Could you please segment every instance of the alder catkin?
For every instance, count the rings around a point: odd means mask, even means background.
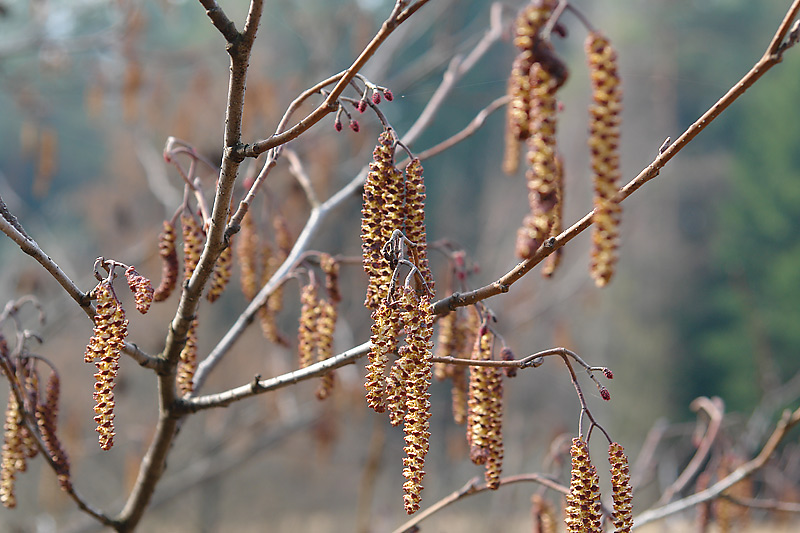
[[[71,488],[70,467],[68,457],[61,443],[56,434],[60,391],[60,381],[58,375],[54,372],[50,375],[46,388],[45,403],[37,404],[35,414],[38,427],[48,454],[52,460],[60,487],[66,491]]]
[[[130,289],[134,295],[136,308],[141,314],[146,314],[150,306],[154,299],[154,290],[150,280],[140,274],[130,265],[125,272],[126,280]]]
[[[617,198],[620,169],[619,142],[620,137],[621,87],[617,66],[617,55],[606,37],[594,31],[587,38],[585,46],[593,92],[593,102],[590,106],[589,142],[594,188],[594,207],[590,274],[598,287],[606,286],[613,275],[617,257],[621,208]]]
[[[235,242],[235,249],[237,261],[240,269],[240,283],[243,294],[248,301],[252,300],[258,292],[260,287],[262,263],[261,252],[262,246],[255,225],[252,213],[249,213],[242,219],[240,232]]]
[[[317,287],[314,283],[308,283],[302,288],[300,297],[301,307],[298,331],[298,346],[299,368],[305,368],[314,362],[314,356],[315,350],[318,344],[318,334],[317,326],[320,315],[320,305]]]
[[[330,301],[324,300],[320,300],[319,305],[319,316],[317,322],[317,361],[323,361],[328,359],[333,356],[333,339],[337,317],[337,309]],[[331,393],[333,389],[335,381],[335,372],[332,369],[322,376],[319,386],[316,393],[317,398],[321,400],[326,399]]]
[[[588,443],[581,437],[576,437],[572,439],[571,454],[571,472],[570,491],[566,498],[565,521],[568,533],[600,533],[602,517],[599,498],[599,477],[595,467],[590,461]]]
[[[414,245],[412,251],[414,262],[427,286],[427,292],[431,298],[434,293],[434,283],[427,255],[427,244],[424,203],[426,198],[426,191],[423,173],[423,168],[419,159],[415,157],[405,168],[404,221],[402,228],[405,235]],[[396,228],[390,228],[389,235]]]
[[[613,508],[613,520],[615,533],[629,533],[632,529],[633,523],[632,504],[633,492],[629,470],[628,459],[624,452],[623,446],[615,442],[609,445],[609,458],[611,477]]]
[[[198,344],[197,330],[198,326],[198,319],[194,318],[190,324],[187,334],[185,343],[180,354],[176,372],[176,384],[181,395],[185,395],[193,391],[193,379],[197,366]]]
[[[214,267],[207,297],[208,301],[212,303],[218,299],[224,291],[232,275],[233,249],[231,244],[221,252]]]
[[[7,408],[5,412],[4,435],[4,441],[0,458],[0,500],[6,508],[16,508],[15,484],[17,472],[25,471],[26,459],[23,447],[21,431],[22,425],[22,415],[15,395],[12,389],[9,393]]]
[[[488,457],[491,441],[489,433],[491,425],[491,376],[488,371],[489,367],[479,366],[471,366],[470,370],[467,429],[467,440],[470,447],[470,457],[474,464],[485,464]],[[476,339],[471,359],[477,361],[486,361],[491,359],[493,335],[487,326],[483,324]]]
[[[389,354],[397,351],[397,337],[399,333],[399,322],[394,319],[396,304],[383,301],[379,307],[372,314],[372,324],[371,347],[368,356],[367,372],[365,384],[366,394],[366,400],[369,407],[380,413],[384,412],[386,408],[386,396],[387,390],[386,375],[389,358]]]
[[[93,397],[95,401],[95,415],[94,420],[97,424],[100,447],[106,451],[113,445],[114,429],[114,389],[119,368],[120,355],[127,332],[128,321],[122,307],[113,291],[110,281],[104,280],[94,288],[91,294],[97,300],[94,320],[95,324],[91,338],[85,352],[85,362],[95,362],[97,371],[94,375],[96,381]]]
[[[193,214],[184,211],[181,217],[183,240],[184,264],[184,281],[188,281],[191,277],[200,259],[205,240],[205,236],[201,225]]]
[[[178,274],[178,260],[176,248],[176,231],[174,225],[168,221],[163,221],[163,229],[159,237],[159,253],[162,263],[161,281],[153,296],[153,301],[158,302],[166,300],[172,292],[177,282]]]

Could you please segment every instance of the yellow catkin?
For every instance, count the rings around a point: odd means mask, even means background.
[[[379,135],[377,144],[373,152],[373,160],[370,164],[364,187],[361,229],[363,265],[369,280],[365,302],[366,307],[373,310],[377,309],[386,295],[393,270],[383,255],[382,248],[392,234],[389,229],[402,215],[402,193],[399,189],[402,175],[395,167],[393,162],[394,142],[392,131],[387,129]]]
[[[174,225],[168,221],[163,221],[163,229],[159,237],[159,253],[162,263],[161,281],[154,293],[153,300],[157,302],[166,300],[175,288],[178,276],[178,259],[176,249],[176,231]]]
[[[336,304],[341,301],[342,297],[339,288],[339,278],[340,264],[334,257],[326,253],[320,254],[320,266],[325,275],[325,285],[328,296],[331,303]]]
[[[114,389],[119,368],[120,355],[127,332],[128,321],[125,317],[125,313],[112,288],[110,282],[107,280],[100,283],[92,292],[92,296],[96,299],[95,326],[85,353],[85,362],[94,362],[97,370],[95,374],[94,408],[100,447],[106,451],[113,446],[114,428]]]
[[[22,425],[22,414],[13,391],[10,391],[5,417],[4,430],[4,441],[0,458],[0,501],[6,508],[16,508],[15,484],[17,472],[24,471],[26,459],[23,447],[21,431]]]
[[[261,254],[262,246],[255,225],[252,213],[248,213],[242,220],[240,232],[236,239],[234,248],[236,257],[240,270],[240,285],[245,298],[249,301],[255,297],[260,288],[262,261]]]
[[[333,339],[337,317],[337,309],[330,301],[324,300],[320,300],[319,305],[319,316],[317,322],[317,360],[322,361],[326,360],[333,356]],[[319,386],[316,393],[317,398],[321,400],[326,399],[331,393],[334,386],[335,378],[335,372],[332,369],[322,376]]]
[[[609,458],[611,477],[613,508],[613,520],[615,533],[629,533],[632,529],[633,523],[632,504],[633,492],[629,470],[628,458],[625,454],[622,446],[616,442],[609,445]]]
[[[544,499],[540,494],[534,494],[531,499],[531,511],[533,522],[533,526],[532,533],[556,533],[558,532],[554,509],[552,503]]]
[[[550,237],[557,237],[563,230],[563,203],[564,187],[563,162],[560,157],[556,157],[556,174],[555,178],[556,204],[553,213],[553,219],[550,231]],[[549,255],[547,257],[542,269],[542,275],[545,277],[551,277],[555,272],[560,262],[564,248],[560,247]]]
[[[320,315],[320,303],[316,285],[312,283],[308,283],[302,288],[300,298],[301,308],[298,331],[298,346],[299,368],[305,368],[314,362],[314,356],[315,350],[318,344],[318,334],[317,325]]]
[[[408,373],[405,383],[406,395],[406,413],[404,419],[405,453],[403,474],[406,480],[403,485],[404,493],[404,506],[407,513],[412,514],[419,509],[420,495],[424,473],[424,462],[429,446],[429,421],[431,414],[429,388],[432,376],[432,366],[431,362],[433,326],[432,306],[427,294],[418,298],[411,287],[403,287],[401,306],[402,320],[405,326],[407,347],[403,356],[409,361],[406,366]]]
[[[470,447],[470,458],[476,464],[485,464],[488,457],[491,444],[490,430],[491,426],[491,377],[485,366],[470,366],[467,431],[467,440]],[[475,343],[471,359],[478,361],[485,361],[491,359],[493,337],[491,331],[483,324]]]
[[[619,227],[621,208],[617,198],[618,184],[621,175],[619,152],[621,100],[622,95],[616,53],[606,38],[595,31],[587,37],[585,47],[593,91],[593,102],[590,106],[589,142],[594,188],[594,208],[590,273],[598,287],[606,286],[613,275],[617,259],[617,251],[619,243]]]
[[[208,301],[213,303],[219,298],[224,291],[232,275],[233,250],[232,246],[227,246],[220,254],[214,267],[209,289],[207,296]]]
[[[596,469],[590,460],[588,445],[582,437],[577,437],[572,439],[571,454],[571,472],[570,491],[566,498],[565,520],[567,533],[600,533],[602,517],[599,498],[599,477]]]
[[[134,295],[136,308],[141,314],[146,314],[154,298],[154,290],[150,280],[140,274],[131,266],[126,269],[125,274],[126,280],[130,289]]]
[[[185,344],[181,351],[176,372],[176,382],[180,394],[185,395],[193,391],[193,379],[197,366],[198,344],[197,330],[198,326],[198,319],[194,318],[191,323],[188,330]]]
[[[406,236],[414,245],[412,252],[414,261],[424,280],[430,297],[434,295],[434,283],[427,256],[427,243],[424,204],[426,197],[426,191],[422,166],[419,159],[415,158],[405,168],[404,221],[402,228]],[[390,228],[389,235],[396,228]]]
[[[386,374],[390,353],[397,351],[397,336],[399,332],[399,322],[393,319],[396,304],[385,301],[372,314],[372,322],[371,348],[368,356],[369,362],[366,368],[367,372],[365,384],[367,405],[377,412],[384,412],[386,408],[386,397],[387,391]]]
[[[188,281],[193,273],[200,259],[205,240],[205,236],[201,225],[196,218],[190,213],[184,212],[181,216],[182,231],[183,237],[184,265],[184,280]]]

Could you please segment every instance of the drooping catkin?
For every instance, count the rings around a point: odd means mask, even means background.
[[[556,199],[556,204],[553,213],[554,214],[549,237],[556,237],[563,231],[564,189],[563,162],[561,157],[556,156],[556,171],[555,181]],[[545,277],[551,277],[555,272],[560,262],[564,248],[562,246],[547,256],[542,269],[542,275]]]
[[[333,339],[337,317],[337,310],[334,304],[327,300],[320,300],[319,305],[319,316],[317,322],[317,361],[323,361],[333,356]],[[326,399],[331,393],[333,389],[335,381],[335,372],[331,370],[322,376],[316,394],[317,398],[321,400]]]
[[[114,389],[119,368],[120,355],[127,332],[128,321],[125,317],[125,313],[114,292],[109,280],[104,280],[97,285],[91,294],[97,301],[95,310],[93,334],[85,351],[85,362],[95,362],[97,371],[94,375],[96,381],[93,396],[95,403],[95,420],[101,449],[108,450],[113,445],[114,429]]]
[[[404,505],[407,513],[412,514],[419,509],[420,495],[424,473],[424,462],[429,446],[429,421],[431,414],[429,388],[432,376],[432,366],[431,362],[433,326],[432,306],[428,294],[418,297],[412,287],[403,287],[401,299],[401,315],[406,331],[406,349],[403,357],[408,359],[407,369],[409,378],[405,381],[406,393],[406,413],[404,418],[405,452],[403,475],[406,479],[404,486]]]
[[[532,533],[557,533],[557,527],[554,509],[552,503],[546,500],[540,494],[534,494],[531,499],[531,511],[533,522],[533,526]]]
[[[255,226],[253,213],[247,213],[242,220],[240,232],[236,239],[234,248],[240,271],[240,285],[245,298],[249,301],[255,297],[260,288],[262,263],[261,252],[262,246]]]
[[[169,221],[163,221],[163,229],[159,237],[159,253],[162,263],[161,282],[154,292],[153,299],[156,303],[167,299],[174,289],[177,282],[179,268],[176,247],[176,231],[174,225]]]
[[[207,297],[208,301],[212,303],[216,301],[223,293],[232,275],[233,251],[232,243],[224,249],[220,254],[214,267]]]
[[[380,414],[386,410],[387,379],[386,375],[389,358],[389,354],[397,351],[397,337],[399,333],[399,322],[396,318],[395,303],[384,300],[378,308],[372,314],[372,322],[371,348],[368,357],[369,362],[366,368],[367,373],[365,384],[367,405]]]
[[[366,307],[373,310],[377,309],[386,295],[391,278],[393,267],[389,265],[383,255],[382,248],[391,235],[389,220],[395,223],[401,215],[402,199],[400,190],[402,175],[395,167],[393,162],[394,138],[391,130],[387,129],[379,135],[377,144],[373,152],[373,161],[370,165],[364,186],[361,229],[363,265],[369,280],[365,302]]]
[[[136,310],[143,314],[147,313],[154,298],[154,290],[150,280],[138,273],[133,266],[129,266],[125,272],[126,281],[135,298]]]
[[[314,362],[314,358],[315,350],[318,344],[318,337],[319,333],[317,327],[320,315],[320,302],[317,287],[312,281],[302,288],[300,298],[301,308],[298,331],[298,346],[299,368],[305,368]]]
[[[182,226],[184,261],[184,281],[188,281],[192,275],[199,262],[205,241],[205,237],[202,226],[194,215],[188,212],[183,212],[180,218]]]
[[[60,391],[60,381],[58,376],[54,371],[48,379],[44,403],[37,404],[35,414],[38,427],[44,444],[48,454],[52,460],[59,484],[64,491],[69,490],[71,486],[70,465],[68,457],[56,433]]]
[[[7,408],[5,412],[4,435],[4,441],[0,458],[0,500],[6,508],[16,508],[15,483],[17,473],[25,470],[26,459],[23,447],[21,431],[22,425],[22,412],[12,389],[9,393]]]
[[[571,454],[571,472],[570,491],[566,498],[565,521],[568,533],[600,533],[602,517],[599,498],[599,477],[595,466],[591,463],[588,445],[582,437],[576,437],[572,439]]]
[[[478,366],[471,366],[470,371],[467,430],[467,441],[470,447],[470,458],[476,464],[485,464],[488,457],[491,444],[490,430],[492,422],[491,417],[491,374],[487,371],[490,367]],[[485,324],[480,327],[479,335],[476,339],[471,359],[477,361],[486,361],[491,360],[493,335]]]
[[[193,392],[193,379],[197,368],[198,342],[197,330],[198,326],[198,319],[195,317],[190,324],[187,334],[185,343],[181,351],[176,371],[176,384],[181,395],[185,395]]]
[[[426,191],[423,173],[423,168],[419,159],[415,158],[406,166],[405,173],[404,214],[404,222],[402,229],[407,238],[413,243],[412,253],[414,262],[426,284],[428,294],[432,297],[434,293],[434,282],[427,255],[427,244],[424,203],[426,198]],[[394,228],[390,228],[389,235]]]
[[[632,529],[633,523],[632,504],[633,492],[629,470],[628,459],[622,446],[615,442],[609,445],[609,458],[611,477],[613,508],[613,520],[615,533],[629,533]]]
[[[531,66],[531,134],[528,141],[526,182],[528,189],[528,198],[531,211],[518,231],[516,251],[519,258],[524,259],[530,258],[550,233],[555,217],[557,198],[556,132],[557,110],[556,92],[562,82],[558,77],[552,74],[540,63],[536,62]]]
[[[593,102],[590,106],[589,142],[594,188],[594,207],[590,274],[598,287],[606,286],[613,275],[617,257],[621,208],[617,196],[620,174],[619,142],[620,136],[621,86],[617,68],[617,58],[616,53],[607,38],[596,31],[587,36],[585,47],[593,91]]]

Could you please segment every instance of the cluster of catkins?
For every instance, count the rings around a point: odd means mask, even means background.
[[[572,466],[571,470],[570,491],[566,499],[565,520],[568,533],[599,533],[603,531],[598,472],[590,460],[588,444],[582,437],[575,437],[572,442],[571,450]],[[626,533],[631,531],[633,525],[632,510],[632,489],[627,458],[621,445],[617,443],[610,443],[608,457],[610,465],[613,507],[613,521],[615,533]]]
[[[59,376],[52,370],[46,382],[44,397],[39,392],[39,373],[36,365],[37,359],[27,356],[10,357],[8,346],[4,337],[0,333],[0,358],[3,362],[0,366],[6,374],[12,387],[10,392],[5,416],[2,452],[0,456],[0,501],[7,509],[16,507],[15,484],[17,475],[26,471],[28,459],[34,458],[38,453],[36,438],[29,427],[25,423],[25,411],[35,419],[37,430],[45,451],[51,459],[61,488],[66,491],[71,489],[70,467],[68,458],[56,434],[60,387]],[[22,404],[14,390],[15,383],[22,399]]]
[[[289,255],[294,241],[285,218],[281,213],[276,213],[272,220],[274,232],[274,244],[263,239],[258,229],[252,213],[242,219],[241,230],[236,242],[236,254],[241,273],[240,279],[242,292],[248,300],[252,300]],[[283,306],[283,285],[277,287],[258,311],[258,318],[264,337],[271,342],[286,346],[290,344],[279,330],[276,319]]]
[[[153,300],[157,302],[166,300],[176,287],[179,275],[179,263],[177,249],[177,233],[174,220],[163,221],[163,229],[159,237],[159,255],[162,261],[161,282],[154,292]],[[183,249],[183,282],[188,282],[199,262],[206,239],[203,223],[189,209],[181,209],[180,219]],[[187,332],[187,339],[181,352],[177,372],[176,382],[182,395],[193,391],[193,379],[197,364],[197,336],[198,320],[194,317]],[[232,259],[233,251],[231,246],[227,246],[221,253],[214,267],[206,298],[212,303],[220,297],[232,276]]]
[[[364,201],[362,213],[362,247],[364,268],[369,278],[365,305],[372,310],[373,327],[365,387],[367,404],[378,412],[388,411],[392,425],[403,423],[405,436],[404,483],[404,508],[410,514],[418,510],[424,474],[423,467],[429,444],[430,395],[428,391],[432,376],[431,362],[433,327],[432,303],[433,281],[428,264],[424,214],[425,187],[422,167],[418,159],[412,159],[403,172],[393,164],[396,142],[393,130],[387,128],[379,137],[364,187]],[[389,365],[390,354],[397,354],[397,359]],[[398,339],[405,332],[405,343]],[[405,272],[405,282],[400,277],[400,272]]]
[[[321,298],[315,276],[310,276],[309,282],[302,287],[300,297],[301,309],[298,332],[298,345],[299,367],[304,368],[315,362],[323,361],[333,356],[333,337],[338,314],[337,306],[341,298],[338,286],[339,263],[334,257],[323,253],[320,257],[320,267],[325,275],[325,283],[328,299]],[[332,369],[323,375],[316,393],[318,399],[323,400],[329,396],[333,388],[335,380],[335,375]]]
[[[517,172],[521,143],[527,144],[527,166],[526,177],[530,210],[517,234],[516,253],[522,259],[530,258],[545,240],[560,233],[562,229],[563,191],[563,168],[556,146],[557,104],[556,93],[568,77],[566,65],[556,55],[548,38],[540,35],[558,4],[558,0],[532,0],[520,14],[516,22],[514,43],[520,50],[512,65],[508,86],[510,101],[507,112],[506,145],[503,168],[509,174]],[[619,176],[619,117],[621,109],[621,93],[615,53],[606,38],[597,32],[592,32],[586,40],[586,49],[593,91],[593,103],[590,107],[589,142],[594,185],[594,223],[591,274],[598,286],[605,286],[613,274],[617,256],[620,209],[616,196]],[[559,259],[557,254],[545,264],[544,275],[551,275]]]

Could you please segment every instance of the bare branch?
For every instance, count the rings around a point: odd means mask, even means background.
[[[792,412],[787,409],[764,446],[756,457],[739,467],[730,474],[707,489],[658,508],[644,512],[634,519],[634,529],[649,523],[664,518],[720,496],[722,492],[751,475],[763,466],[775,451],[778,445],[792,428],[800,422],[800,408]]]
[[[201,4],[206,10],[206,12],[212,23],[221,33],[228,43],[233,43],[241,36],[235,26],[234,22],[230,20],[222,9],[215,0],[199,0]]]

